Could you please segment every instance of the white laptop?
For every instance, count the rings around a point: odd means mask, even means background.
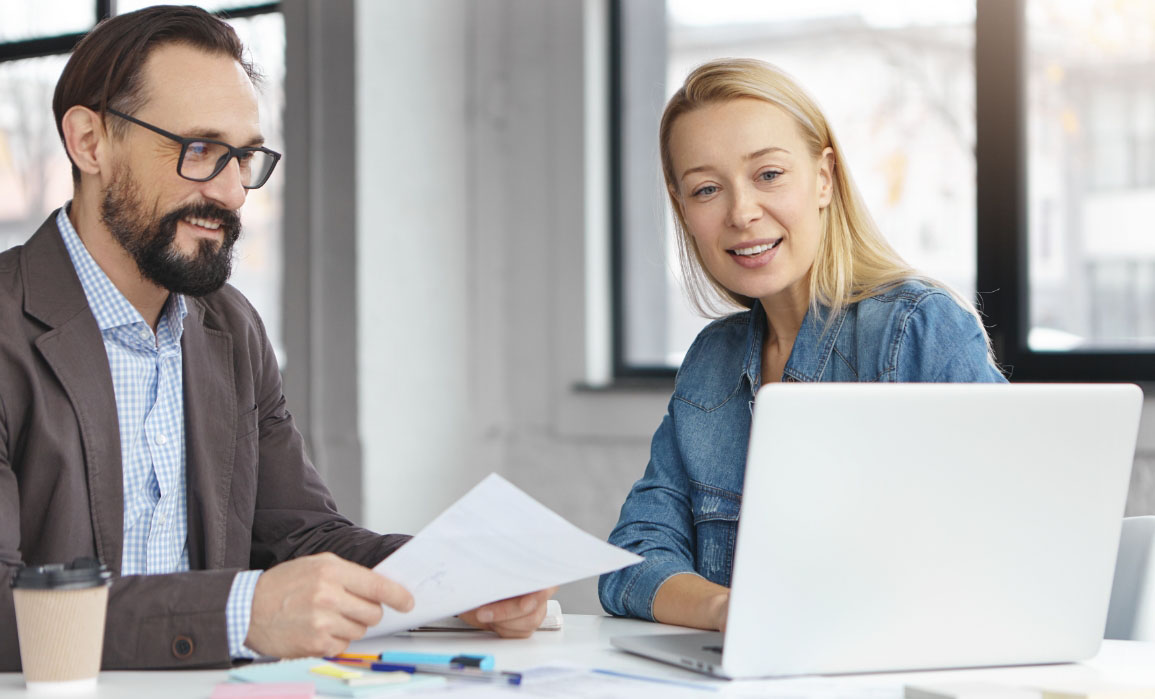
[[[1134,385],[768,384],[757,392],[734,561],[726,632],[615,637],[611,643],[618,648],[718,676],[737,678],[1072,662],[1095,656],[1103,635],[1142,402],[1142,392]]]

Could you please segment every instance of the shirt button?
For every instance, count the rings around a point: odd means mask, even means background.
[[[155,441],[158,445],[163,445],[167,444],[168,440],[165,434],[161,433],[156,436]]]
[[[193,641],[190,637],[183,635],[179,635],[173,640],[172,647],[172,652],[175,657],[182,660],[190,657],[195,649]]]
[[[140,337],[145,340],[149,340],[153,337],[152,333],[146,329],[141,329],[140,333]]]

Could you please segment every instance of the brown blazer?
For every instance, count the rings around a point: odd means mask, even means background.
[[[100,333],[56,225],[54,212],[27,244],[0,253],[0,671],[19,670],[20,660],[9,579],[16,566],[69,561],[78,556],[98,556],[116,573],[110,592],[103,658],[104,669],[216,666],[229,664],[224,605],[236,570],[265,568],[295,557],[327,550],[371,567],[401,545],[407,537],[378,535],[354,526],[341,516],[305,452],[302,439],[286,409],[278,367],[259,316],[245,298],[231,286],[190,302],[182,337],[186,441],[189,573],[119,577],[123,540],[123,484],[118,421],[110,369]]]

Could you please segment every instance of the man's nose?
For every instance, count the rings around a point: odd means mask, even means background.
[[[237,210],[244,204],[248,191],[244,188],[239,163],[234,156],[215,177],[204,184],[204,195],[223,208],[231,210]]]

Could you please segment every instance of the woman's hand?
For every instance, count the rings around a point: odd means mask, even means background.
[[[686,573],[672,576],[658,589],[653,606],[655,620],[664,623],[711,630],[724,631],[728,617],[729,589],[705,579],[695,574]]]
[[[725,631],[728,616],[729,588],[723,588],[723,592],[714,594],[706,598],[703,603],[704,607],[703,613],[707,619],[711,620],[711,627],[719,631]]]

